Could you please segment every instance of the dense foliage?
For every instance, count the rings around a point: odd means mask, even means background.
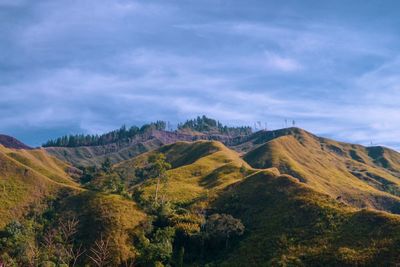
[[[196,119],[188,120],[184,123],[178,125],[178,129],[182,130],[185,129],[189,129],[200,132],[208,132],[224,134],[235,136],[243,135],[247,135],[252,133],[252,129],[248,126],[234,127],[229,127],[220,123],[220,122],[213,119],[206,117],[204,114],[201,118],[199,115]]]
[[[68,135],[52,140],[50,140],[43,145],[43,147],[69,147],[88,146],[105,145],[110,143],[119,142],[125,141],[138,135],[154,130],[166,130],[166,123],[163,121],[157,121],[157,122],[146,124],[141,127],[133,126],[128,129],[124,126],[117,130],[112,131],[101,135],[85,135],[81,134],[77,135]]]

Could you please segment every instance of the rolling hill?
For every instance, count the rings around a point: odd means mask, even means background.
[[[400,165],[400,155],[395,151],[381,147],[367,147],[339,142],[315,136],[301,129],[293,128],[280,133],[273,139],[269,139],[267,133],[257,139],[264,138],[267,142],[256,145],[254,149],[246,153],[243,159],[255,168],[266,168],[275,167],[279,169],[281,173],[289,174],[318,191],[329,195],[333,198],[359,208],[372,208],[389,211],[395,213],[399,213]]]
[[[206,134],[190,131],[184,131],[174,132],[154,130],[144,134],[140,134],[134,138],[104,145],[92,146],[64,147],[45,147],[44,149],[50,154],[64,161],[77,166],[88,166],[95,165],[100,166],[103,161],[108,157],[114,164],[134,157],[141,154],[158,148],[164,145],[171,144],[180,141],[213,140],[227,141],[231,139],[226,135]]]
[[[144,220],[145,214],[137,207],[135,203],[117,195],[106,195],[101,193],[88,191],[80,186],[75,180],[78,173],[74,167],[51,156],[43,149],[22,149],[27,146],[20,145],[16,149],[13,141],[13,148],[7,148],[0,144],[0,237],[4,239],[2,232],[5,226],[17,222],[32,224],[32,218],[38,218],[52,216],[57,220],[61,218],[79,218],[80,226],[77,233],[76,240],[89,248],[92,243],[101,238],[110,240],[112,255],[109,260],[112,264],[119,264],[135,256],[134,248],[129,244],[131,236],[140,222]],[[15,249],[8,250],[7,247],[3,248],[0,240],[0,258],[6,252],[11,254],[16,253]],[[24,251],[28,248],[19,248]]]
[[[135,181],[133,170],[142,166],[146,165],[150,156],[155,153],[161,153],[165,154],[167,160],[172,165],[172,169],[168,171],[169,179],[165,194],[167,199],[173,203],[185,205],[203,197],[207,195],[210,196],[216,191],[242,179],[252,171],[249,165],[241,159],[237,153],[224,146],[222,143],[214,141],[198,141],[194,142],[178,142],[170,145],[164,146],[157,150],[143,154],[133,159],[121,162],[115,166],[116,170],[122,173],[125,181],[136,186],[140,184],[143,195],[143,200],[148,201],[154,195],[155,189],[155,185],[153,181]]]
[[[41,201],[55,193],[62,188],[69,188],[73,189],[77,188],[77,184],[73,180],[67,173],[69,166],[55,158],[51,157],[41,149],[36,150],[14,149],[4,147],[0,144],[0,186],[2,193],[0,199],[0,213],[2,216],[0,223],[0,227],[2,227],[13,219],[18,218],[27,213],[30,207],[35,204],[39,205]]]
[[[400,216],[365,209],[359,210],[338,202],[326,195],[317,192],[307,185],[288,175],[279,175],[270,172],[260,171],[227,188],[212,204],[217,212],[228,213],[241,219],[247,228],[247,232],[234,249],[216,261],[219,266],[277,266],[394,266],[400,260],[398,255],[400,232]]]
[[[132,143],[123,145],[115,151],[114,165],[109,168],[99,168],[92,178],[96,183],[103,184],[114,191],[102,191],[101,187],[91,187],[91,181],[80,184],[80,172],[66,162],[49,155],[48,150],[90,150],[77,161],[90,164],[113,153],[102,153],[88,157],[94,147],[32,149],[0,147],[0,204],[0,213],[3,219],[0,230],[14,220],[32,222],[31,209],[35,210],[35,218],[52,218],[34,222],[43,226],[35,238],[43,238],[40,232],[53,225],[63,218],[78,218],[79,224],[74,241],[87,250],[78,263],[91,264],[93,244],[102,240],[109,240],[107,263],[116,267],[132,264],[139,266],[179,266],[183,262],[185,266],[319,266],[394,266],[399,262],[400,236],[399,193],[400,157],[397,152],[383,147],[367,147],[339,142],[319,137],[298,128],[289,128],[275,131],[262,131],[238,138],[222,138],[222,141],[193,139],[193,134],[159,132],[139,141],[149,144],[147,148],[121,157],[121,152],[132,147]],[[207,227],[212,217],[223,215],[243,225],[244,231],[239,235],[225,236],[223,230],[218,237],[210,234]],[[164,179],[159,186],[149,170],[156,155],[164,155],[168,165]],[[3,247],[0,241],[0,252],[13,256],[13,249]],[[200,134],[198,139],[209,139],[209,136]]]
[[[186,211],[173,215],[171,220],[175,227],[188,234],[195,235],[201,231],[201,216],[198,209],[205,211],[209,215],[215,213],[227,213],[241,219],[246,227],[246,233],[231,250],[223,250],[210,257],[201,258],[200,262],[213,263],[219,266],[262,266],[266,265],[277,266],[319,266],[322,262],[328,266],[375,266],[380,263],[390,266],[399,260],[396,252],[400,243],[400,216],[366,209],[360,210],[353,204],[333,197],[322,190],[317,190],[314,184],[305,183],[299,179],[287,174],[281,174],[277,168],[255,169],[249,166],[238,154],[218,142],[199,141],[194,143],[180,142],[163,147],[156,151],[147,153],[116,165],[116,169],[122,171],[127,179],[135,179],[129,176],[130,170],[143,166],[152,154],[163,152],[173,168],[167,173],[170,179],[165,190],[166,198],[175,206]],[[140,188],[138,202],[150,203],[155,191],[155,181],[135,181],[133,189]],[[193,254],[189,246],[187,254]],[[244,159],[248,159],[250,155],[246,155]]]

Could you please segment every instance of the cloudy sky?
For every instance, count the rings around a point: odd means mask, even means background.
[[[38,145],[50,138],[69,133],[101,133],[123,125],[139,124],[160,119],[175,123],[204,113],[229,125],[253,125],[258,120],[272,129],[284,127],[284,119],[296,120],[298,126],[327,137],[364,144],[380,144],[400,149],[400,21],[398,1],[341,0],[336,1],[202,0],[160,1],[107,0],[0,0],[0,132],[12,135],[31,145]]]

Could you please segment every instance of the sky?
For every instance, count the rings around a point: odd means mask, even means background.
[[[333,1],[309,0],[298,1],[242,0],[156,0],[0,0],[0,133],[12,135],[30,145],[37,146],[49,139],[65,134],[84,133],[102,133],[126,125],[137,125],[156,120],[169,121],[173,124],[204,114],[229,125],[254,125],[258,120],[269,129],[285,128],[285,120],[296,120],[296,125],[319,135],[339,140],[367,145],[384,145],[400,150],[400,21],[398,1],[342,0]]]

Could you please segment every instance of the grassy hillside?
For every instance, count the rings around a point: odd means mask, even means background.
[[[67,165],[48,155],[41,150],[19,150],[10,149],[0,146],[0,189],[2,193],[0,196],[0,213],[2,216],[2,220],[0,220],[0,228],[14,218],[18,218],[25,214],[33,204],[38,205],[45,197],[49,197],[62,187],[77,188],[75,182],[66,174]]]
[[[241,219],[246,227],[246,234],[230,252],[222,256],[217,265],[226,266],[242,266],[245,262],[247,266],[393,266],[400,260],[397,252],[400,247],[400,217],[386,213],[366,210],[357,210],[333,200],[328,196],[317,192],[290,176],[273,174],[269,172],[262,171],[249,176],[243,181],[230,186],[212,205],[220,212],[231,214]]]
[[[138,135],[133,138],[111,143],[105,145],[91,146],[63,147],[46,147],[44,148],[47,152],[56,157],[75,166],[90,166],[95,165],[100,166],[105,159],[108,158],[114,163],[118,163],[122,161],[127,160],[143,153],[157,149],[165,145],[171,144],[182,141],[192,142],[198,140],[217,140],[227,144],[235,144],[240,140],[245,139],[245,136],[231,136],[226,132],[225,134],[217,133],[205,133],[193,131],[189,128],[185,128],[181,130],[172,132],[168,131],[151,131]],[[225,130],[230,131],[240,131],[241,128],[228,128]]]
[[[161,152],[165,154],[168,162],[172,164],[172,169],[167,172],[169,179],[165,194],[166,199],[174,203],[187,204],[227,186],[242,179],[252,171],[249,165],[241,159],[237,153],[229,149],[219,142],[213,141],[198,141],[193,143],[185,142],[180,142],[162,147],[158,150],[141,155],[131,160],[128,160],[116,165],[116,169],[124,174],[127,180],[131,179],[135,179],[133,170],[146,164],[149,158],[152,154]],[[135,186],[139,186],[143,193],[143,199],[148,201],[154,195],[156,184],[152,180],[148,180]]]
[[[283,173],[289,174],[320,192],[328,194],[333,198],[347,203],[356,207],[369,207],[399,213],[400,177],[399,155],[395,152],[384,148],[366,148],[362,146],[336,142],[328,139],[320,138],[299,129],[294,129],[286,135],[283,135],[259,145],[254,149],[244,155],[244,160],[256,168],[263,168],[276,167]]]
[[[388,266],[399,260],[396,252],[400,247],[400,216],[369,210],[360,210],[317,189],[314,184],[308,185],[289,175],[281,175],[277,169],[259,170],[251,168],[236,153],[217,142],[204,142],[186,143],[182,142],[163,147],[158,151],[163,151],[173,167],[168,173],[170,179],[165,194],[175,207],[176,211],[170,218],[172,225],[182,231],[192,233],[192,237],[185,241],[187,254],[186,262],[195,266],[209,263],[218,266],[294,266],[318,266],[322,263],[328,266],[375,266],[381,263]],[[202,218],[198,210],[206,211],[207,216],[216,213],[230,214],[242,221],[246,228],[244,237],[233,239],[229,249],[220,248],[214,249],[201,256],[200,244],[192,240],[201,234]],[[155,189],[154,181],[139,181],[135,188],[140,187],[140,201],[151,202]],[[117,165],[117,169],[130,170],[145,165],[148,158],[154,151]],[[380,191],[363,184],[373,194]]]
[[[97,239],[109,240],[109,246],[108,248],[110,256],[109,264],[116,266],[127,263],[136,258],[138,252],[133,245],[132,237],[142,231],[140,227],[142,222],[146,219],[145,213],[140,210],[134,202],[117,195],[110,195],[94,192],[87,191],[65,198],[60,204],[60,212],[69,214],[79,219],[79,229],[75,242],[82,243],[85,248],[90,248]],[[89,259],[86,259],[86,263],[90,263]]]
[[[76,244],[82,244],[84,249],[89,252],[95,241],[101,240],[109,240],[109,263],[115,266],[134,259],[137,253],[133,245],[132,236],[138,232],[137,226],[147,217],[132,201],[117,195],[109,195],[98,192],[92,192],[82,188],[69,175],[70,166],[51,156],[41,149],[33,150],[11,149],[0,146],[0,213],[1,217],[0,224],[0,240],[5,240],[2,231],[10,223],[15,222],[31,229],[23,236],[12,242],[23,242],[18,248],[2,248],[4,241],[0,241],[0,262],[3,253],[7,252],[11,255],[16,252],[21,253],[18,264],[25,265],[27,261],[21,261],[31,253],[30,247],[39,247],[50,228],[61,220],[68,220],[75,217],[80,223],[74,238]],[[82,258],[82,264],[91,262],[87,256]],[[41,241],[36,244],[35,239]],[[60,231],[53,228],[55,232]]]
[[[0,214],[6,218],[0,228],[13,219],[26,220],[26,225],[35,225],[36,232],[25,244],[36,240],[42,254],[41,259],[60,263],[61,256],[56,253],[47,256],[43,243],[49,230],[58,232],[63,218],[76,218],[78,223],[72,247],[77,248],[80,244],[86,251],[78,262],[82,265],[93,264],[93,248],[101,240],[107,240],[107,264],[114,266],[168,266],[205,266],[306,266],[391,266],[400,261],[397,251],[400,249],[400,216],[375,209],[399,212],[399,154],[381,147],[366,148],[317,137],[302,130],[293,128],[274,132],[258,132],[234,147],[239,151],[247,152],[244,156],[216,141],[176,142],[128,159],[108,168],[97,169],[87,184],[79,185],[69,176],[70,166],[48,155],[45,150],[17,150],[0,147],[0,190],[6,193],[0,196]],[[153,163],[152,158],[163,153],[169,168],[160,182],[157,201],[155,195],[158,181],[148,169]],[[245,229],[239,234],[226,235],[227,226]],[[0,254],[6,252],[14,256],[12,246],[2,250],[4,242],[0,241]],[[33,217],[26,216],[31,207],[40,208]],[[221,225],[213,224],[212,217],[225,219]]]

